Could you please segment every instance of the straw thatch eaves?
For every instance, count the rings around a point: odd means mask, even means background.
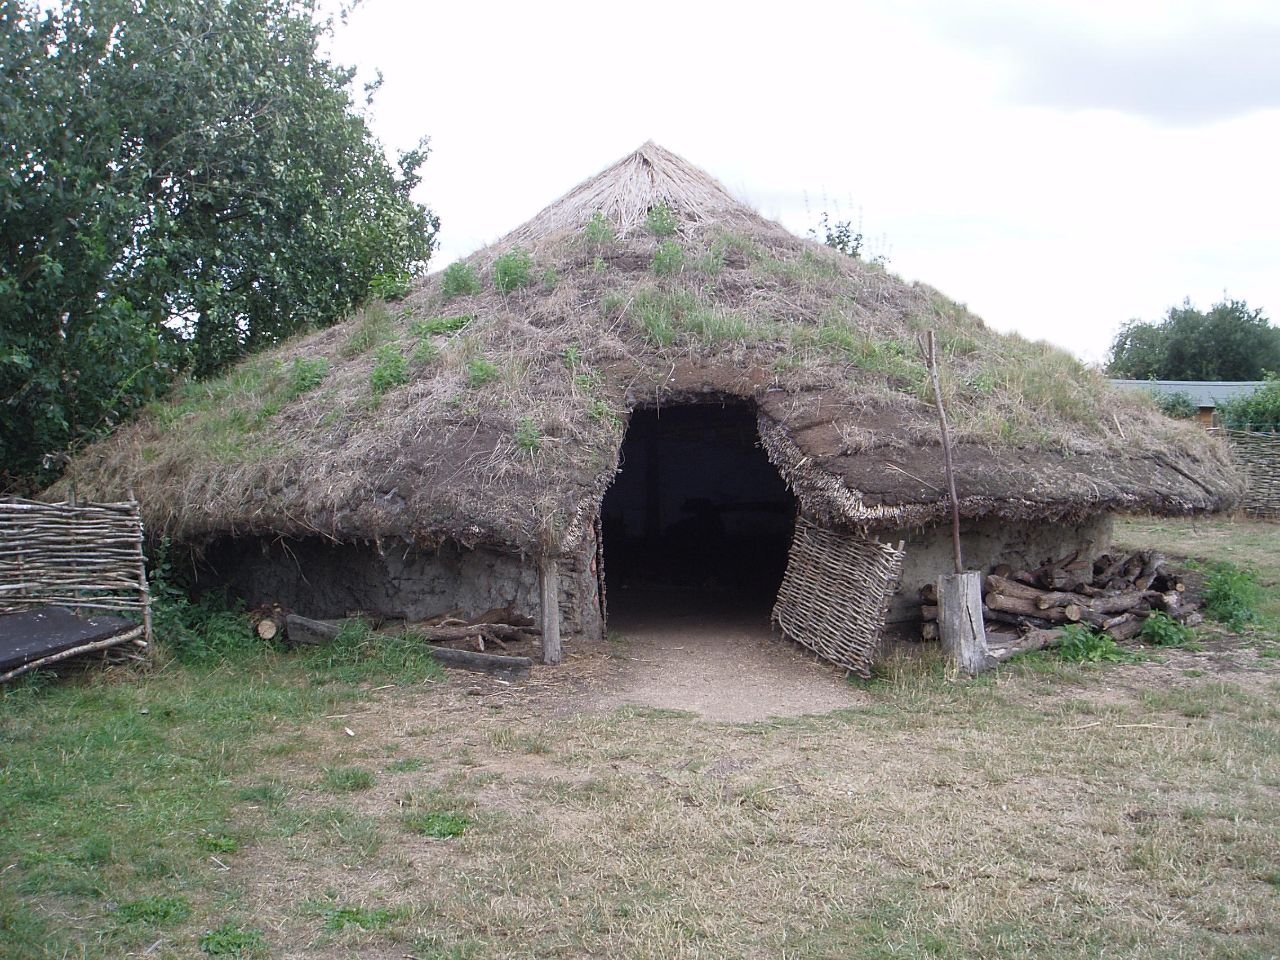
[[[938,430],[915,337],[937,329],[956,441],[957,486],[967,518],[1071,519],[1110,509],[1178,514],[1223,508],[1236,496],[1238,480],[1222,445],[1197,428],[1161,417],[1147,398],[1118,394],[1062,351],[986,329],[980,320],[934,291],[790,234],[735,200],[711,177],[656,145],[648,144],[574,190],[493,246],[466,260],[479,288],[447,299],[442,274],[432,275],[402,302],[372,306],[345,324],[291,341],[213,383],[194,384],[79,458],[69,477],[82,497],[112,498],[131,485],[145,507],[150,531],[190,543],[225,534],[319,535],[343,540],[397,537],[424,545],[448,538],[530,551],[571,547],[586,531],[614,474],[629,408],[695,400],[755,403],[764,447],[811,517],[842,527],[898,527],[936,523],[947,511]],[[525,255],[528,284],[499,294],[494,278]]]

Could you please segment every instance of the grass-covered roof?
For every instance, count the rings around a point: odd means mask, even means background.
[[[500,543],[526,550],[569,546],[583,534],[614,474],[629,410],[637,405],[743,398],[756,404],[764,446],[809,513],[844,526],[934,523],[947,509],[936,415],[916,336],[930,328],[938,333],[944,395],[953,424],[959,498],[967,516],[1054,519],[1108,509],[1178,513],[1218,509],[1233,500],[1238,480],[1222,445],[1198,428],[1160,416],[1148,397],[1121,394],[1060,349],[995,332],[942,294],[788,233],[735,200],[714,179],[654,144],[646,144],[500,241],[424,281],[400,301],[372,304],[344,324],[298,338],[244,362],[220,380],[190,384],[78,458],[67,478],[80,496],[113,497],[134,489],[152,533],[186,541],[237,533]]]

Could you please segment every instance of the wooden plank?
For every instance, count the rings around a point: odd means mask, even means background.
[[[534,661],[527,657],[499,655],[428,645],[428,649],[437,660],[448,666],[516,679],[528,676]]]

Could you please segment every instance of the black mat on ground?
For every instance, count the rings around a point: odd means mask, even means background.
[[[123,618],[110,615],[78,616],[65,608],[45,607],[38,609],[0,615],[0,674],[63,651],[123,634],[136,627],[135,623]]]

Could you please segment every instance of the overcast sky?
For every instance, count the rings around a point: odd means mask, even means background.
[[[411,146],[422,133],[432,139],[420,195],[443,219],[437,268],[495,239],[649,138],[709,171],[762,213],[803,234],[826,208],[838,219],[860,220],[871,252],[888,254],[893,272],[930,283],[974,310],[997,329],[1050,340],[1091,361],[1101,360],[1116,329],[1129,318],[1155,319],[1186,296],[1205,308],[1225,293],[1280,315],[1280,2],[1205,1],[889,0],[835,3],[570,2],[430,4],[415,0],[366,0],[335,38],[335,59],[386,78],[375,103],[374,128],[390,148]]]

